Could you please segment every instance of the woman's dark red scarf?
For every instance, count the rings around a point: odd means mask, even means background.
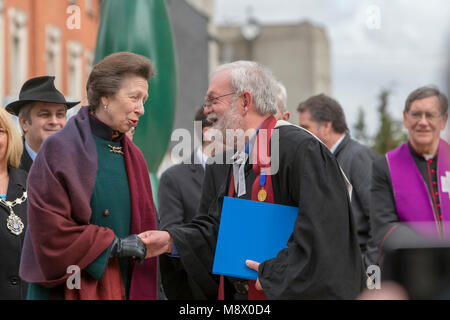
[[[68,277],[67,266],[76,265],[82,270],[107,249],[114,239],[114,232],[110,229],[90,224],[91,211],[90,202],[95,183],[97,168],[97,153],[90,126],[88,108],[84,106],[67,124],[63,129],[46,139],[40,150],[29,173],[27,186],[28,196],[28,228],[25,238],[19,274],[24,281],[40,284],[50,288],[64,283]],[[141,151],[125,136],[122,143],[131,199],[131,233],[135,234],[156,229],[155,210],[149,176],[145,160]],[[157,299],[157,259],[148,259],[142,264],[133,264],[129,299]],[[112,259],[105,274],[108,279],[82,281],[82,287],[77,294],[71,296],[88,299],[95,299],[105,297],[118,297],[107,290],[116,290],[121,285]],[[106,283],[111,284],[111,279],[118,279],[114,285],[103,286]],[[82,271],[82,277],[91,277]]]
[[[266,182],[264,189],[268,195],[263,202],[274,203],[274,198],[272,180],[270,173],[270,160],[269,149],[271,136],[277,122],[275,118],[272,116],[265,120],[258,131],[252,154],[253,156],[253,170],[257,176],[252,186],[251,201],[258,201],[258,194],[261,189],[260,180],[261,172],[266,171]],[[248,300],[267,300],[263,292],[255,289],[256,280],[249,280],[248,296]],[[220,280],[218,300],[224,300],[225,297],[224,292],[224,276],[220,276]],[[232,173],[231,182],[228,195],[230,197],[235,197],[235,190],[234,177]],[[257,261],[261,263],[263,261]]]

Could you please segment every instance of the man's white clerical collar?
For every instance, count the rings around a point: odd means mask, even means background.
[[[434,159],[435,155],[427,154],[422,154],[422,155],[425,159],[427,161]]]

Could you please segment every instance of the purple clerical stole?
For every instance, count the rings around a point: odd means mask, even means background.
[[[386,156],[389,167],[393,188],[396,207],[400,221],[411,223],[424,222],[435,226],[433,231],[426,227],[419,231],[423,234],[432,235],[437,235],[443,239],[445,230],[443,224],[448,226],[450,222],[450,145],[441,139],[439,144],[437,166],[437,181],[440,200],[439,204],[441,213],[439,218],[427,187],[408,147],[408,143],[403,144],[402,146],[387,153]]]

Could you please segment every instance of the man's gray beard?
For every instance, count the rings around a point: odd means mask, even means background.
[[[244,133],[243,126],[243,118],[237,111],[236,113],[234,102],[226,112],[220,121],[219,127],[217,129],[221,131],[224,140],[224,144],[227,148],[231,148],[235,150],[238,148],[236,140],[234,137],[238,137],[237,141],[238,140],[243,137]],[[229,132],[229,136],[234,138],[232,141],[227,141],[227,130]]]

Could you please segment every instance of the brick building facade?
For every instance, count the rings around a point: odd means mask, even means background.
[[[22,84],[29,78],[44,75],[54,75],[56,79],[55,83],[58,89],[70,100],[82,100],[82,104],[86,102],[85,83],[93,64],[98,26],[100,22],[100,0],[0,0],[0,104],[3,106],[10,101],[17,99]]]

